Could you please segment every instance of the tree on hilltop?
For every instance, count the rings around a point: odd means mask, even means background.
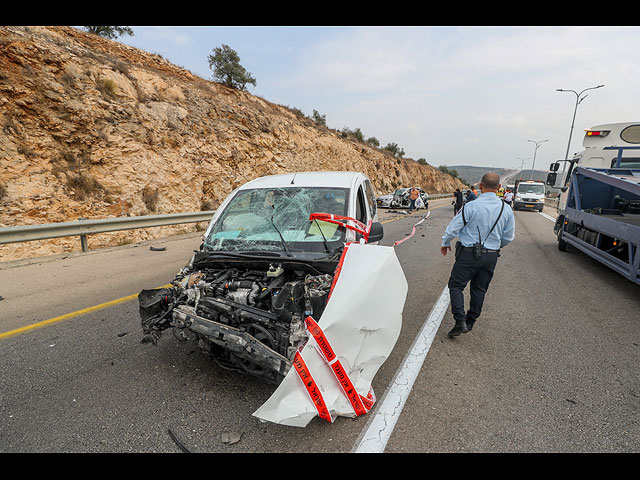
[[[85,26],[88,32],[107,38],[112,39],[118,38],[120,36],[125,34],[127,35],[134,36],[134,32],[130,27],[114,26]]]
[[[315,123],[319,125],[326,126],[326,115],[321,115],[318,111],[314,109],[312,118]]]
[[[213,55],[208,56],[209,65],[213,72],[213,79],[231,88],[237,88],[241,90],[246,90],[246,85],[251,84],[255,87],[257,82],[251,75],[240,63],[239,54],[227,45],[224,44],[220,47],[213,48]]]
[[[386,150],[390,151],[394,156],[399,158],[403,158],[405,154],[404,150],[401,148],[395,143],[389,143],[383,148]]]

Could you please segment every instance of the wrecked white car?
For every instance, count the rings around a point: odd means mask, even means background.
[[[390,208],[408,208],[410,205],[410,194],[411,188],[400,188],[395,190],[389,203]],[[428,209],[428,202],[429,198],[428,193],[422,190],[422,188],[418,187],[419,194],[423,202],[425,209]]]
[[[295,358],[304,355],[310,370],[317,369],[317,353],[305,354],[304,349],[313,343],[304,319],[312,318],[329,335],[333,329],[341,338],[334,337],[334,347],[357,390],[367,395],[374,374],[393,348],[399,332],[407,285],[393,248],[375,245],[383,236],[383,226],[377,221],[376,200],[370,181],[364,174],[349,172],[310,172],[263,177],[252,181],[233,191],[217,210],[206,232],[200,249],[171,282],[171,287],[139,292],[139,306],[143,331],[155,345],[163,329],[173,328],[175,333],[189,333],[218,366],[254,375],[281,386],[274,394],[287,396],[303,383],[284,386],[286,377],[297,372],[292,367]],[[308,397],[291,410],[263,406],[264,413],[255,416],[274,422],[296,424],[305,423],[318,413],[312,400]],[[333,389],[319,373],[318,388],[325,391],[327,409],[331,415],[350,415],[342,401],[329,393]],[[354,309],[362,313],[362,318],[353,318]],[[370,309],[382,300],[381,310]],[[390,294],[388,283],[395,283]]]
[[[386,194],[388,195],[384,195],[377,198],[377,204],[378,208],[390,208],[391,204],[391,202],[393,199],[393,194]]]

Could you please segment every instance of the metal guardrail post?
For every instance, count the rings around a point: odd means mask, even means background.
[[[87,238],[86,234],[82,234],[80,235],[81,247],[83,252],[87,252],[88,251],[88,247]],[[87,219],[83,217],[81,217],[77,219],[79,220],[77,221],[87,220]]]

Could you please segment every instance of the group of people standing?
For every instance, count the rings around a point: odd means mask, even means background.
[[[454,205],[454,217],[460,211],[464,203],[477,199],[478,195],[476,189],[474,188],[467,190],[466,195],[462,193],[458,187],[454,193],[455,200],[451,203]],[[507,205],[511,206],[513,201],[514,193],[509,189],[505,189],[504,194],[502,198]]]

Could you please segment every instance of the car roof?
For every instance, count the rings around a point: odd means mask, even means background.
[[[332,187],[351,188],[358,177],[365,175],[359,172],[325,171],[315,171],[313,172],[296,172],[259,177],[244,184],[241,188],[246,189],[260,188],[302,186],[315,187]]]

